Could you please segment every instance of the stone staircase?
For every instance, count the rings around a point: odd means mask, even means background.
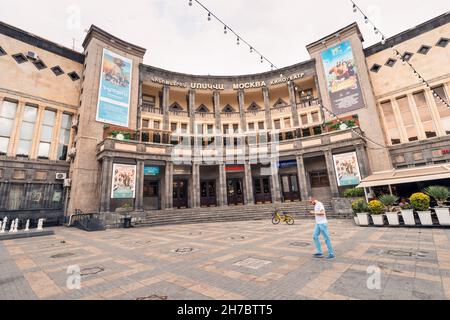
[[[314,209],[308,202],[295,202],[293,203],[271,204],[247,206],[216,207],[207,208],[185,209],[175,209],[156,211],[148,211],[143,218],[133,223],[133,227],[143,227],[182,224],[213,223],[222,222],[245,221],[271,219],[275,207],[292,216],[296,219],[312,219],[313,216],[306,214]],[[324,202],[328,218],[346,218],[334,214],[331,202]]]

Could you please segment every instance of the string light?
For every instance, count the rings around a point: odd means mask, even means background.
[[[397,58],[397,59],[401,60],[403,65],[407,65],[412,71],[415,76],[418,77],[419,82],[425,85],[431,92],[435,98],[439,101],[443,103],[450,109],[450,105],[449,101],[440,96],[440,94],[436,92],[426,80],[419,73],[413,66],[410,62],[406,60],[406,56],[401,54],[398,50],[394,48],[394,45],[390,45],[391,49],[393,50],[394,54]],[[386,38],[384,34],[375,25],[367,16],[355,2],[351,0],[353,7],[353,12],[359,11],[364,18],[366,24],[370,23],[371,24],[376,35],[380,34],[382,38],[381,39],[381,44],[384,45],[386,44]]]
[[[235,44],[240,45],[240,41],[241,42],[248,46],[250,53],[256,52],[261,58],[261,64],[265,61],[271,66],[271,70],[275,69],[274,68],[278,69],[274,63],[272,62],[267,58],[252,45],[250,44],[236,32],[216,15],[210,10],[199,0],[194,0],[198,5],[208,13],[208,21],[212,21],[212,18],[216,19],[219,23],[223,25],[224,34],[228,34],[228,31],[235,35],[237,40]],[[193,6],[193,0],[189,0],[189,6]]]

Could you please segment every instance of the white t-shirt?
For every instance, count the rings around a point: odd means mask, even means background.
[[[315,216],[316,224],[327,224],[327,220],[326,215],[321,216],[317,215]],[[315,212],[319,212],[324,211],[325,213],[325,209],[323,203],[317,201],[315,205],[314,210]]]

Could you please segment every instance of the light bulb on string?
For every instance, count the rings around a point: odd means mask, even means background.
[[[209,11],[208,14],[207,20],[210,21],[211,21],[211,14]]]
[[[262,55],[260,60],[262,64],[264,61],[263,56]]]
[[[253,47],[250,47],[250,53],[253,53]]]
[[[189,0],[189,6],[192,6],[192,0]]]
[[[383,45],[387,42],[386,41],[384,37],[383,35],[381,42],[382,46]]]
[[[224,26],[224,34],[227,34],[227,28],[228,27]]]
[[[366,15],[364,18],[365,23],[367,24],[369,21]]]
[[[353,12],[356,13],[357,11],[356,3],[355,5],[353,2]]]
[[[375,27],[374,26],[374,31],[377,36],[379,32],[377,28]]]
[[[237,45],[240,45],[240,39],[241,38],[237,37]]]

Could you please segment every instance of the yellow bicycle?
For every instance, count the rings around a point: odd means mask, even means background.
[[[278,210],[275,210],[274,214],[273,212],[272,222],[274,225],[278,225],[280,222],[284,222],[289,225],[293,225],[295,222],[295,221],[293,217],[282,212]]]

